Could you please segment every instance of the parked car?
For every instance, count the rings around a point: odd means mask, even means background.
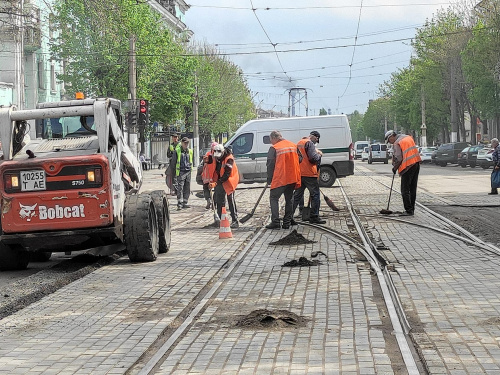
[[[463,168],[465,168],[467,165],[467,154],[470,148],[471,147],[465,147],[458,155],[458,164]]]
[[[476,160],[477,165],[481,166],[483,169],[487,169],[493,166],[492,153],[493,155],[494,149],[490,147],[485,147],[481,149],[478,152]]]
[[[479,150],[482,150],[485,146],[482,144],[478,144],[480,145],[475,145],[470,147],[467,153],[467,163],[471,168],[475,168],[477,164],[477,157]]]
[[[431,164],[436,164],[436,161],[437,147],[436,150],[433,151],[431,155]]]
[[[435,163],[441,166],[445,167],[449,163],[454,164],[458,164],[458,154],[466,147],[470,146],[470,144],[463,142],[457,142],[451,143],[442,144],[437,150],[435,159]]]
[[[437,147],[422,147],[420,151],[420,156],[423,163],[431,163],[432,161],[432,155],[433,151],[437,150]]]
[[[387,144],[382,144],[376,143],[378,144],[371,144],[369,148],[368,163],[371,164],[376,161],[383,162],[385,163],[383,164],[388,164]]]
[[[364,147],[361,154],[361,161],[366,161],[368,160],[369,152],[369,147]]]

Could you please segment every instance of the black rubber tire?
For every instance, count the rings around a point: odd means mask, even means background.
[[[448,162],[441,162],[438,164],[442,167],[446,167],[447,163]]]
[[[461,164],[459,165],[463,168],[466,168],[467,165],[465,164]]]
[[[46,262],[50,260],[52,253],[53,252],[31,252],[30,255],[30,261],[35,262]]]
[[[388,164],[388,160],[386,160],[388,159],[384,160],[384,164]]]
[[[331,167],[327,166],[323,166],[320,168],[319,175],[319,183],[320,187],[330,187],[335,183],[337,176],[335,170]]]
[[[125,202],[124,217],[124,237],[129,259],[133,262],[148,262],[156,260],[159,252],[158,221],[155,207],[151,195],[146,193],[138,194],[128,195]]]
[[[169,213],[170,212],[169,208],[168,199],[165,191],[161,190],[157,190],[152,192],[151,194],[156,211],[157,215],[159,232],[159,252],[160,254],[169,252],[171,241],[171,223]]]
[[[480,166],[484,169],[489,169],[489,165],[482,165]]]
[[[476,164],[475,163],[471,163],[470,166],[471,168],[475,168],[476,166]]]
[[[29,253],[23,247],[19,245],[8,245],[0,242],[0,270],[3,271],[22,270],[26,269],[29,263],[30,257]]]

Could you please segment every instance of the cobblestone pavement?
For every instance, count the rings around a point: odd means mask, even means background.
[[[133,264],[124,258],[65,287],[34,304],[0,321],[0,374],[137,374],[143,365],[178,327],[218,279],[220,285],[191,325],[168,350],[154,371],[163,374],[305,374],[403,374],[405,370],[377,284],[366,260],[357,250],[332,235],[300,224],[297,231],[315,244],[275,246],[269,244],[291,232],[261,230],[268,207],[268,192],[253,219],[234,231],[232,239],[218,240],[218,229],[208,228],[214,216],[204,209],[205,202],[193,194],[189,202],[192,208],[171,213],[173,227],[171,250],[151,263]],[[412,328],[411,336],[430,374],[500,374],[499,324],[500,290],[496,271],[500,257],[433,229],[438,228],[456,233],[455,229],[420,209],[413,218],[403,220],[379,215],[378,210],[386,207],[388,189],[376,181],[390,182],[390,176],[369,176],[364,168],[358,168],[355,176],[339,180],[373,240],[388,247],[381,252],[393,268],[391,274]],[[283,310],[305,318],[306,326],[258,327],[235,327],[239,319],[257,309]],[[323,191],[343,210],[335,214],[323,204],[322,211],[330,227],[353,236],[353,224],[339,188],[335,186]],[[245,185],[235,195],[241,216],[251,210],[262,188],[246,189]],[[320,265],[291,268],[281,266],[286,262],[304,256],[310,260],[312,251],[321,251],[329,257],[319,256]],[[164,178],[158,170],[147,171],[143,190],[164,189]],[[400,197],[394,193],[391,209],[402,210]],[[442,202],[440,197],[418,195],[423,202]],[[235,266],[227,276],[222,276],[236,258]]]

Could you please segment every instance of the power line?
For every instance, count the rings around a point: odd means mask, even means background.
[[[263,10],[267,11],[272,10],[299,10],[322,9],[337,9],[354,8],[358,8],[358,6],[348,5],[344,5],[342,6],[318,6],[296,7],[276,7],[254,8],[252,6],[251,10]],[[449,2],[445,2],[441,3],[424,3],[402,4],[388,4],[370,5],[364,7],[366,8],[398,7],[428,6],[445,5],[449,5]],[[237,10],[250,10],[246,7],[216,6],[210,5],[205,5],[189,4],[189,7],[200,8],[230,9]]]

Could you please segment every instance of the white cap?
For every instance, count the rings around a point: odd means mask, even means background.
[[[397,134],[393,131],[395,130],[390,130],[385,133],[385,137],[384,138],[386,142],[390,136],[395,135]]]

